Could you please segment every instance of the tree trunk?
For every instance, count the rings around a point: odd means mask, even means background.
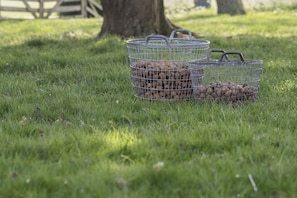
[[[223,14],[238,15],[242,15],[246,14],[242,1],[243,0],[216,0],[218,9],[218,14]]]
[[[136,36],[145,36],[151,34],[156,34],[169,35],[172,30],[178,28],[178,27],[173,24],[165,17],[164,10],[164,5],[163,0],[101,0],[103,11],[103,15],[104,19],[99,36],[110,34],[115,34],[119,35],[123,37]]]

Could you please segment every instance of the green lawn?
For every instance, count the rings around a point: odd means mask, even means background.
[[[0,176],[1,182],[0,197],[136,197],[295,197],[297,193],[297,184],[295,177],[297,170],[296,118],[297,110],[297,53],[297,10],[250,12],[245,16],[218,16],[207,10],[199,13],[191,12],[181,17],[171,18],[173,22],[186,29],[192,30],[211,42],[210,48],[241,51],[247,59],[264,60],[257,102],[234,108],[230,105],[211,103],[198,103],[194,101],[168,102],[152,102],[135,99],[133,91],[126,41],[115,36],[96,39],[103,19],[24,20],[0,21]]]

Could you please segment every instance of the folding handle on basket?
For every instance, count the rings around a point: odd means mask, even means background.
[[[165,41],[168,47],[169,45],[169,43],[167,37],[162,35],[149,35],[151,36],[147,36],[146,39],[146,46],[148,44],[149,40],[152,40],[150,39],[155,40],[160,39],[158,40],[162,39],[165,40]]]
[[[188,30],[184,29],[175,29],[177,30],[173,30],[170,35],[169,39],[173,39],[176,33],[179,32],[188,34],[189,39],[191,40],[192,38],[192,32]]]
[[[222,62],[224,57],[227,59],[225,60],[228,60],[227,55],[239,55],[241,61],[244,62],[244,59],[242,53],[238,52],[225,52],[225,54],[224,52],[219,60],[219,62]]]
[[[215,53],[220,53],[224,54],[226,52],[224,50],[220,49],[213,49],[209,51],[207,59],[209,60],[212,53],[217,52]],[[229,60],[227,54],[225,57],[228,62]]]

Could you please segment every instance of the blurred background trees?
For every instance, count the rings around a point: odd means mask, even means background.
[[[170,20],[165,16],[164,1],[162,0],[131,0],[127,1],[119,0],[101,0],[101,4],[103,9],[103,19],[104,19],[99,36],[102,36],[110,34],[115,34],[119,35],[123,37],[136,36],[142,36],[152,34],[156,34],[169,35],[172,30],[178,28],[180,28],[170,22]],[[246,14],[241,0],[217,0],[219,14],[228,14],[232,15],[241,14]],[[195,4],[200,4],[209,7],[210,3],[206,0],[195,0]]]
[[[49,16],[53,18],[62,17],[103,17],[103,23],[99,35],[117,34],[123,37],[138,36],[142,36],[152,34],[157,34],[168,35],[174,29],[180,28],[168,19],[175,17],[186,14],[190,11],[194,12],[209,8],[218,14],[227,14],[231,15],[246,14],[246,10],[264,10],[271,9],[280,10],[282,6],[289,7],[297,10],[297,0],[246,0],[125,0],[51,0],[51,5],[47,4],[47,8],[44,4],[39,3],[39,7],[36,7],[37,0],[14,0],[12,4],[11,0],[0,0],[0,19],[19,18],[17,17],[25,18],[23,13],[27,12],[31,18],[49,18]],[[30,6],[32,2],[36,4],[33,10]],[[26,1],[28,6],[24,7]]]
[[[172,30],[178,28],[176,25],[172,24],[168,18],[166,18],[164,10],[164,4],[163,0],[131,0],[127,1],[119,0],[101,0],[101,4],[103,9],[103,17],[104,19],[99,36],[110,34],[115,34],[119,35],[123,37],[138,36],[142,36],[152,34],[156,34],[169,35]]]
[[[246,14],[242,0],[216,0],[218,9],[217,8],[217,13],[220,14],[224,14],[237,15]]]

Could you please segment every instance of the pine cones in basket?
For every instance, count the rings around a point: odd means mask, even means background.
[[[144,99],[157,100],[187,100],[191,98],[192,94],[192,84],[190,78],[190,72],[187,64],[181,62],[177,62],[159,61],[158,62],[152,61],[137,61],[131,66],[132,78],[133,78],[135,94],[139,97]]]

